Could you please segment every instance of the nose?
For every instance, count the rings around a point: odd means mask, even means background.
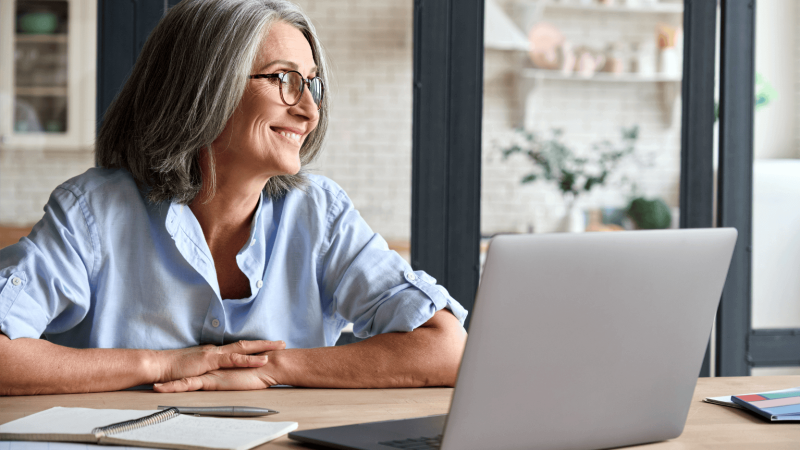
[[[306,87],[299,102],[290,108],[291,113],[308,121],[317,121],[319,117],[318,105],[314,101],[310,91],[311,90]]]

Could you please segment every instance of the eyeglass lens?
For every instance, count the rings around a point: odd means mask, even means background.
[[[282,92],[285,101],[289,104],[296,104],[300,99],[305,82],[302,76],[298,72],[290,71],[281,75],[282,88]],[[315,78],[309,81],[309,89],[315,104],[319,105],[322,99],[323,88],[321,79]]]

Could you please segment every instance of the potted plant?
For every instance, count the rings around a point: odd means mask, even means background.
[[[640,131],[637,125],[621,129],[621,142],[615,143],[605,140],[591,145],[591,151],[580,154],[563,141],[563,131],[555,128],[546,135],[520,129],[515,129],[511,144],[499,146],[505,159],[517,154],[523,154],[532,164],[532,170],[523,176],[520,183],[525,184],[540,180],[553,184],[559,189],[565,202],[567,212],[560,227],[560,231],[573,231],[569,225],[570,219],[574,215],[575,201],[581,195],[589,192],[596,187],[605,185],[620,162],[635,151],[635,145]]]
[[[626,210],[626,214],[631,220],[636,228],[641,230],[650,229],[665,229],[670,227],[672,218],[670,210],[667,204],[661,198],[647,199],[643,197],[637,197],[630,202]]]

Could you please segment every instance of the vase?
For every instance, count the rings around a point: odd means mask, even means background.
[[[562,218],[561,218],[555,231],[558,232],[579,233],[585,231],[586,225],[585,217],[582,210],[576,206],[574,200],[570,200],[566,204],[565,212]]]

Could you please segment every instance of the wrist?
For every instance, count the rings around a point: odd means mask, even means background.
[[[165,381],[165,357],[164,352],[153,350],[141,350],[142,353],[140,357],[141,378],[143,379],[143,384],[159,382]]]
[[[257,369],[261,380],[267,387],[275,385],[294,385],[290,374],[291,358],[291,351],[283,350],[275,350],[267,353],[268,357],[267,364]]]

